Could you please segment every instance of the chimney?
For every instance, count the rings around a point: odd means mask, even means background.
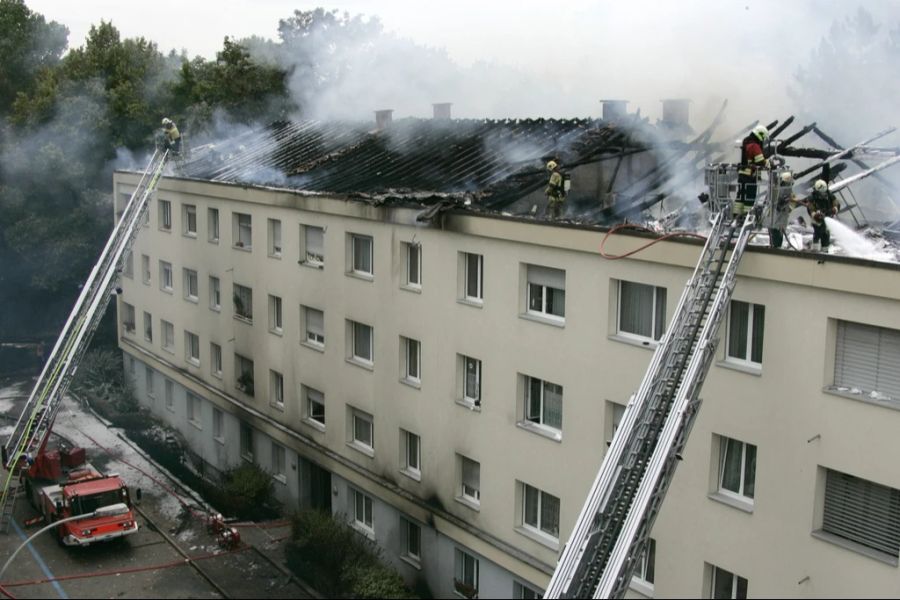
[[[627,100],[604,99],[600,101],[602,105],[602,119],[606,121],[616,121],[626,116],[627,114],[626,106],[628,102]]]
[[[444,103],[436,103],[432,104],[433,108],[433,119],[451,119],[451,109],[452,103],[446,102]]]
[[[393,109],[384,109],[375,111],[376,125],[377,130],[383,130],[390,126],[392,122],[392,117]]]
[[[689,127],[689,99],[662,99],[663,107],[662,124],[674,128]]]

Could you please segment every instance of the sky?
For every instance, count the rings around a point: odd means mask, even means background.
[[[600,98],[629,99],[629,108],[653,119],[661,115],[661,98],[691,98],[692,121],[705,124],[726,97],[729,101],[729,116],[741,120],[756,119],[764,103],[766,116],[791,114],[786,89],[798,67],[804,64],[836,18],[847,17],[860,5],[893,26],[900,23],[900,3],[889,0],[789,0],[749,0],[609,1],[568,0],[562,4],[531,0],[508,1],[450,0],[443,1],[373,0],[334,1],[310,4],[279,0],[158,0],[152,4],[103,0],[25,0],[31,9],[70,28],[70,46],[80,46],[90,26],[104,19],[113,22],[126,37],[144,36],[156,42],[162,51],[186,49],[189,54],[212,58],[226,36],[240,38],[252,35],[276,38],[278,19],[290,16],[294,9],[331,8],[380,18],[386,30],[421,44],[445,49],[452,60],[464,66],[482,61],[519,69],[562,101],[543,112],[548,116],[600,116]],[[451,101],[465,113],[465,98],[434,98],[434,102]]]

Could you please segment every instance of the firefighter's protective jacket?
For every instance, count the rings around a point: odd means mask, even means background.
[[[174,123],[169,126],[165,128],[165,133],[168,141],[173,142],[177,141],[180,137],[180,133],[177,127]]]
[[[552,172],[547,186],[544,193],[553,201],[563,201],[565,197],[564,180],[562,174],[557,170]]]
[[[767,162],[760,142],[755,135],[751,133],[743,140],[741,148],[741,157],[739,174],[746,175],[754,175],[758,169],[767,167]]]

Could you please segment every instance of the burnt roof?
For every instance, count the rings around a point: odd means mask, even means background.
[[[568,166],[590,162],[606,155],[647,147],[623,129],[598,119],[518,119],[496,120],[470,119],[422,119],[408,118],[396,120],[383,130],[374,130],[371,124],[311,121],[274,123],[264,128],[242,134],[214,146],[201,148],[182,167],[182,176],[214,181],[274,186],[312,192],[332,193],[374,198],[383,197],[407,198],[419,202],[429,197],[464,196],[476,197],[483,206],[503,206],[546,183],[545,161],[553,157]]]

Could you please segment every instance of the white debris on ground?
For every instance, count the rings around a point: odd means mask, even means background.
[[[173,496],[163,489],[152,479],[133,467],[138,468],[170,486],[171,484],[157,466],[147,460],[130,445],[116,435],[120,430],[108,427],[67,395],[64,399],[54,425],[54,431],[68,439],[73,443],[86,449],[88,460],[104,451],[96,446],[92,439],[109,451],[110,458],[104,465],[102,470],[107,473],[118,473],[131,490],[142,489],[146,501],[151,498],[161,514],[170,519],[177,520],[182,510],[182,504]]]

